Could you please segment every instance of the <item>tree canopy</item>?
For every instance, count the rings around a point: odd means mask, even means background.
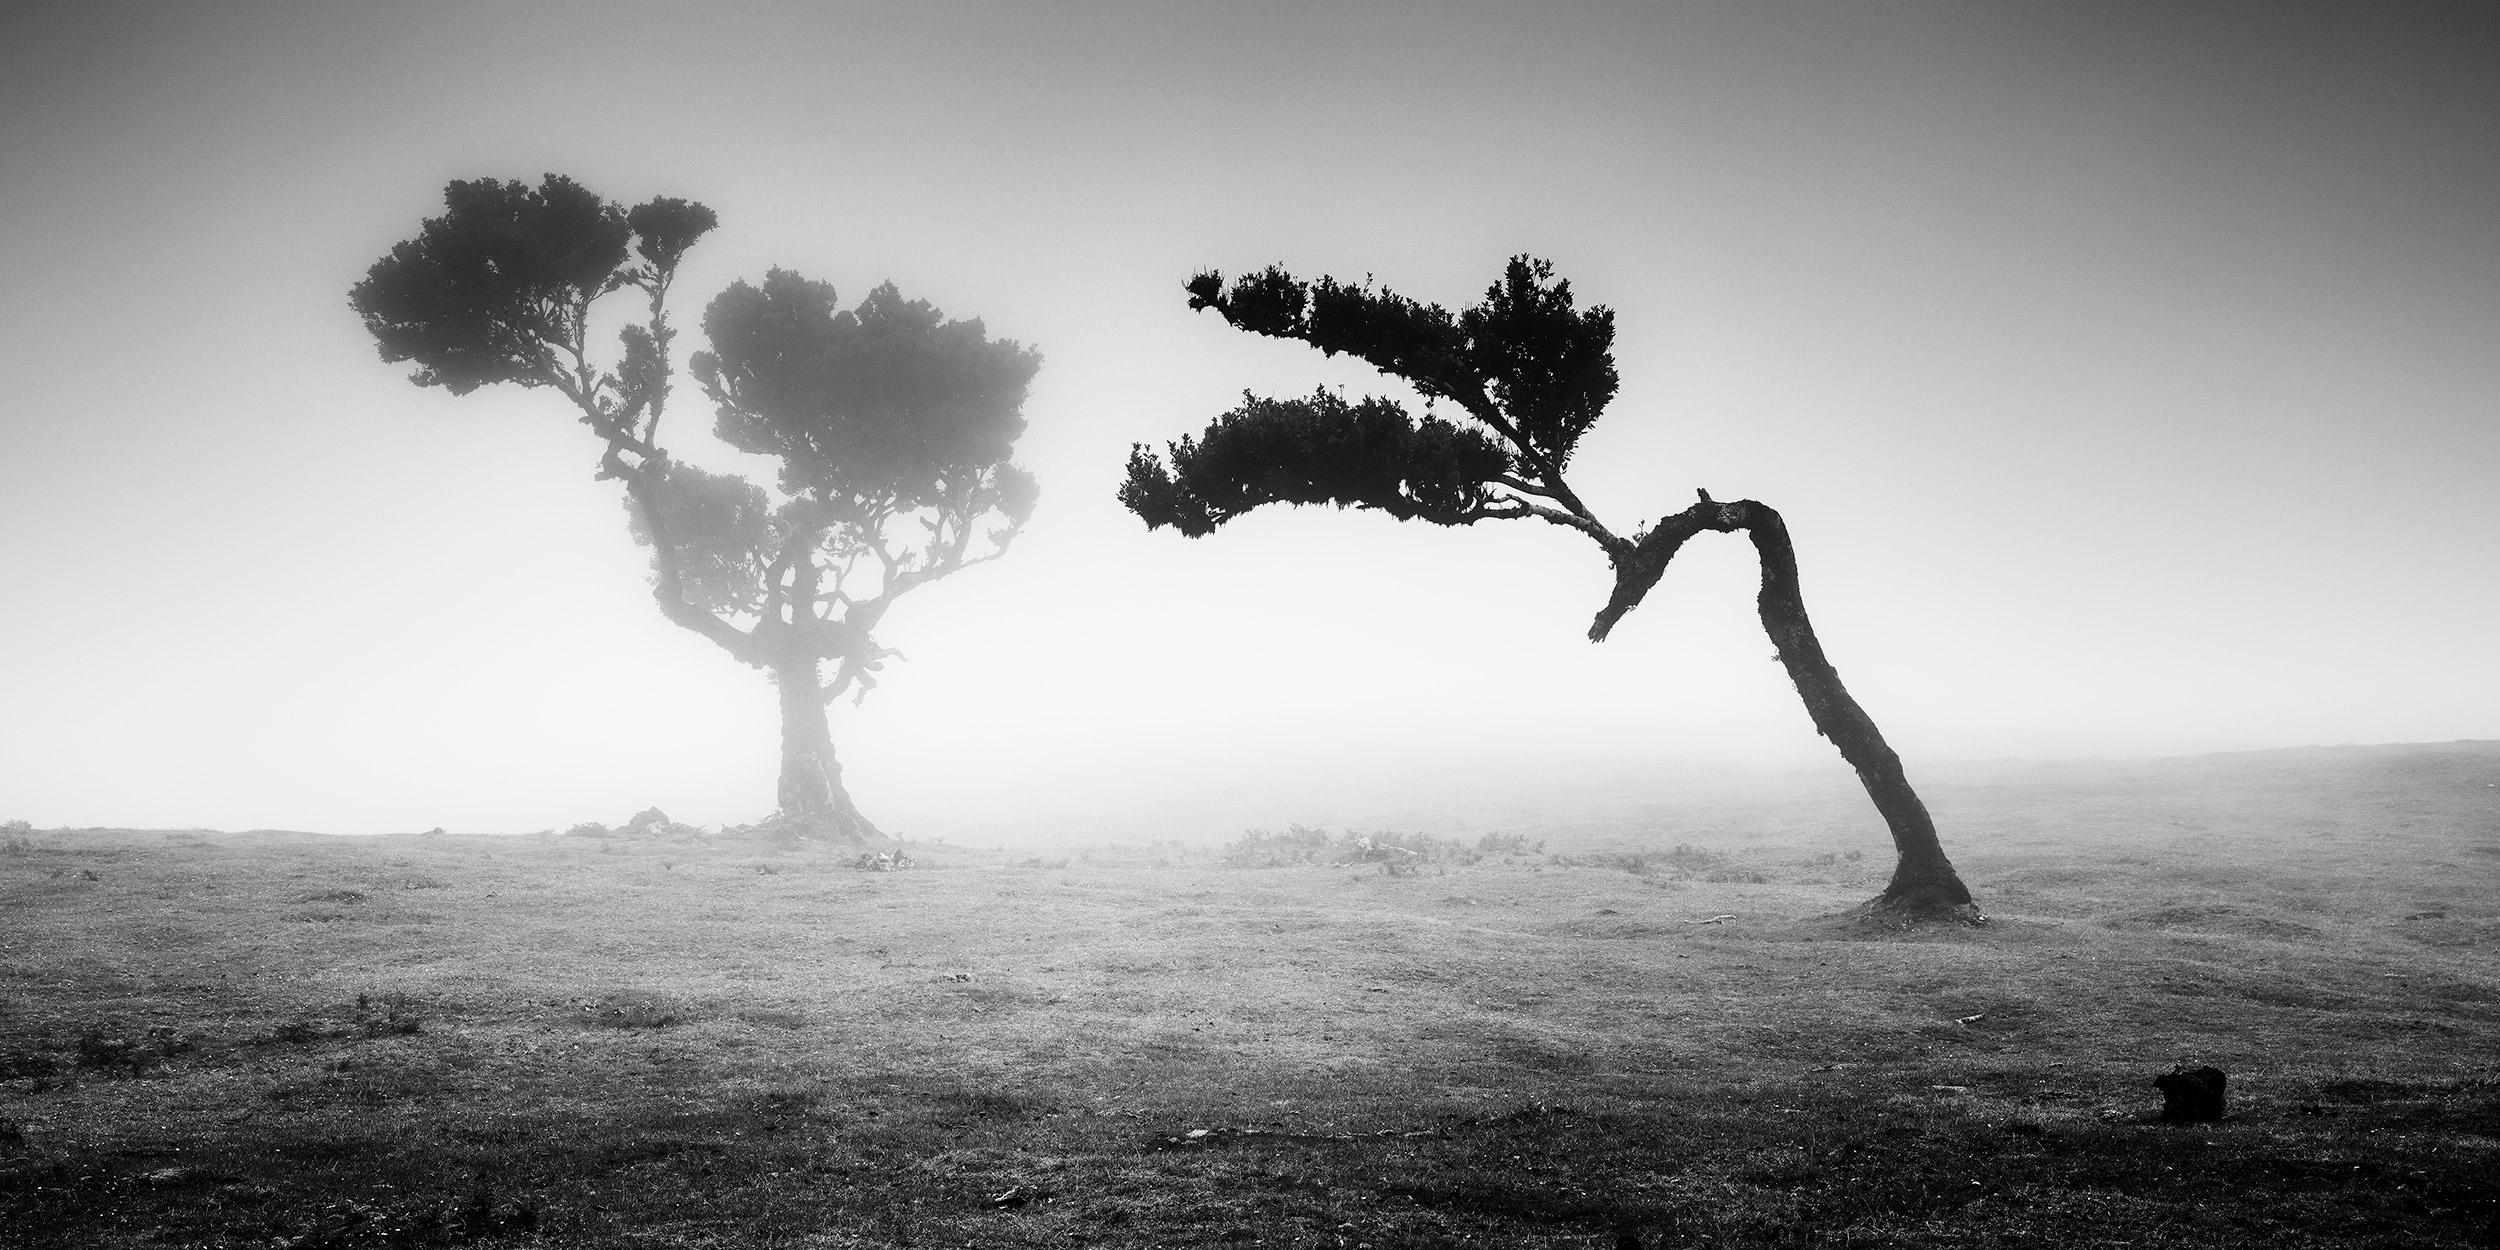
[[[1039,355],[1011,341],[989,341],[981,320],[947,321],[929,302],[906,300],[891,282],[876,287],[855,309],[838,310],[833,286],[774,268],[760,287],[738,281],[712,301],[702,322],[713,349],[695,354],[691,367],[718,408],[717,434],[733,448],[782,458],[785,491],[889,499],[903,508],[937,504],[976,489],[1005,462],[1026,424],[1019,410],[1040,363]]]
[[[536,189],[517,181],[452,181],[445,190],[446,213],[425,221],[416,238],[399,243],[351,290],[350,299],[387,363],[416,362],[410,381],[460,395],[500,382],[557,388],[582,410],[584,421],[613,443],[648,444],[642,422],[655,421],[666,396],[666,328],[657,314],[683,254],[718,222],[711,208],[664,196],[624,210],[562,175],[547,174]],[[588,310],[601,297],[627,287],[643,290],[652,300],[655,324],[625,326],[616,369],[599,373],[588,358]]]
[[[1185,436],[1167,447],[1169,465],[1141,444],[1132,450],[1120,500],[1152,527],[1170,525],[1195,537],[1266,503],[1329,503],[1446,525],[1537,515],[1597,535],[1601,530],[1562,480],[1562,471],[1617,390],[1611,309],[1577,309],[1568,281],[1554,277],[1550,262],[1518,255],[1477,305],[1458,314],[1387,291],[1324,277],[1307,283],[1276,266],[1226,282],[1220,272],[1201,272],[1186,285],[1191,309],[1213,309],[1238,329],[1307,343],[1328,355],[1349,354],[1407,382],[1430,403],[1447,401],[1472,425],[1411,414],[1396,400],[1373,396],[1351,403],[1324,390],[1297,400],[1249,396],[1195,438]]]

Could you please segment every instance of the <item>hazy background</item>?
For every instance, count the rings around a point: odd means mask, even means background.
[[[1472,303],[1515,251],[1550,257],[1583,300],[1617,310],[1623,392],[1577,459],[1578,490],[1620,532],[1711,493],[1780,507],[1798,539],[1809,606],[1840,671],[1913,765],[1959,757],[2135,754],[2500,734],[2500,11],[2476,4],[1184,5],[79,4],[8,6],[0,46],[0,817],[75,824],[521,831],[661,806],[687,822],[746,821],[770,806],[778,733],[769,684],[654,612],[614,484],[591,481],[598,446],[553,396],[507,389],[455,400],[381,364],[344,298],[370,262],[436,212],[447,179],[569,173],[615,201],[682,194],[722,215],[679,284],[684,349],[712,292],[778,263],[836,283],[851,302],[882,279],[1045,352],[1021,457],[1043,482],[1042,509],[1012,556],[913,595],[880,634],[911,657],[834,726],[860,805],[888,828],[926,836],[1134,830],[1213,801],[1226,821],[1336,820],[1398,786],[1534,788],[1592,756],[1842,768],[1809,726],[1751,615],[1750,550],[1707,535],[1604,646],[1582,640],[1609,573],[1584,538],[1528,522],[1449,531],[1321,510],[1256,515],[1205,541],[1148,533],[1112,499],[1128,444],[1193,432],[1244,390],[1386,389],[1367,372],[1188,313],[1180,285],[1198,267],[1364,275],[1452,308]],[[740,468],[684,391],[662,441],[701,464]]]

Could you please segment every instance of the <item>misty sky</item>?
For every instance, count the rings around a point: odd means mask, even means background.
[[[888,828],[925,836],[1118,826],[1170,797],[1221,789],[1266,821],[1331,820],[1317,782],[1435,758],[1497,781],[1587,754],[1840,764],[1814,734],[1753,619],[1750,549],[1706,534],[1604,646],[1582,637],[1611,580],[1580,536],[1526,521],[1447,531],[1326,509],[1259,513],[1197,542],[1146,531],[1112,499],[1128,445],[1193,432],[1243,392],[1400,391],[1363,369],[1189,313],[1180,285],[1200,267],[1362,275],[1453,308],[1475,301],[1513,252],[1549,257],[1582,300],[1616,309],[1622,392],[1574,463],[1578,492],[1620,533],[1710,493],[1779,507],[1798,541],[1808,605],[1841,673],[1908,760],[2127,754],[2500,735],[2500,9],[2480,5],[1993,3],[1652,5],[25,4],[0,20],[0,817],[74,825],[527,830],[663,807],[682,821],[752,820],[770,806],[777,735],[770,684],[654,612],[615,484],[590,480],[599,446],[555,396],[506,388],[455,399],[379,362],[345,295],[371,262],[438,212],[447,179],[568,173],[618,202],[680,194],[721,214],[679,281],[683,350],[711,292],[780,264],[835,283],[849,303],[883,280],[1044,352],[1021,456],[1043,483],[1042,507],[1014,554],[906,599],[880,634],[910,657],[834,726],[860,805]],[[661,439],[685,459],[748,472],[687,389]]]

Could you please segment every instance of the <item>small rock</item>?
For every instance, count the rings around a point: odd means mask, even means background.
[[[2161,1115],[2162,1121],[2172,1123],[2214,1121],[2224,1118],[2226,1074],[2222,1070],[2208,1066],[2188,1068],[2183,1065],[2171,1072],[2155,1078],[2154,1083],[2163,1093],[2165,1102]]]

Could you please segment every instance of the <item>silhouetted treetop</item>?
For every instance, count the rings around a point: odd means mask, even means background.
[[[1514,473],[1538,477],[1562,469],[1618,389],[1612,354],[1613,313],[1605,307],[1576,310],[1568,281],[1555,278],[1549,261],[1515,256],[1480,304],[1455,316],[1438,304],[1426,305],[1366,283],[1356,286],[1325,276],[1307,284],[1276,266],[1226,283],[1219,272],[1201,272],[1188,282],[1191,309],[1214,309],[1237,328],[1269,336],[1299,340],[1330,354],[1348,353],[1408,382],[1429,400],[1447,399],[1499,434],[1512,447]]]
[[[425,221],[418,236],[395,245],[349,294],[386,362],[414,361],[413,382],[461,394],[498,382],[592,390],[595,384],[580,356],[589,305],[618,287],[664,285],[684,251],[716,223],[712,210],[686,200],[658,199],[626,212],[567,178],[550,173],[535,190],[518,181],[452,181],[445,190],[446,213]],[[615,378],[613,401],[631,403],[626,380]],[[629,265],[629,247],[639,235],[644,266]],[[656,353],[646,340],[643,355]]]
[[[785,491],[881,497],[903,508],[961,503],[970,492],[986,491],[1019,523],[1032,507],[1030,480],[1006,461],[1026,422],[1019,411],[1041,362],[1038,353],[1007,340],[988,341],[982,321],[948,321],[927,301],[906,300],[891,282],[878,287],[854,309],[839,309],[832,285],[774,268],[759,287],[740,281],[711,301],[702,323],[713,349],[694,356],[693,369],[717,407],[717,435],[739,450],[782,457]]]
[[[704,205],[675,197],[658,197],[628,211],[625,217],[637,240],[637,253],[658,272],[672,272],[686,250],[717,225],[717,214]]]

